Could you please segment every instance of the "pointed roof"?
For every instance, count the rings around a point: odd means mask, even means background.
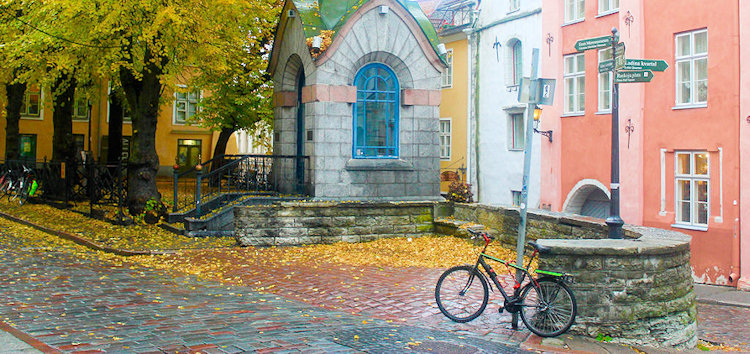
[[[319,35],[323,31],[334,31],[334,35],[361,6],[371,0],[287,0],[291,1],[298,12],[304,28],[305,36],[308,38]],[[412,15],[436,51],[439,43],[439,39],[436,30],[427,17],[417,1],[411,0],[395,0],[400,4]]]

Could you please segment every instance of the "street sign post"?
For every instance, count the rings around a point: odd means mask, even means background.
[[[654,76],[652,71],[648,70],[638,70],[636,71],[617,71],[615,77],[615,83],[631,83],[650,82]]]
[[[619,69],[618,70],[623,68],[625,64],[625,43],[621,42],[622,43],[618,43],[615,47],[614,53],[614,57],[615,69]]]
[[[574,48],[578,51],[582,51],[609,47],[612,43],[612,36],[603,36],[601,37],[591,38],[577,41]]]
[[[543,105],[552,105],[554,99],[556,80],[554,79],[539,79],[539,85],[538,104]]]
[[[646,70],[662,72],[666,70],[669,66],[667,62],[663,60],[634,59],[627,59],[623,68],[625,70]]]

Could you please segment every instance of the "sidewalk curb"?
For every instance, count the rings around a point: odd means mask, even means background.
[[[59,350],[54,348],[25,333],[6,323],[7,322],[0,321],[0,330],[4,331],[10,334],[20,340],[26,343],[36,349],[45,353],[62,353]]]
[[[597,352],[578,351],[545,345],[542,344],[543,338],[533,334],[531,334],[525,341],[520,344],[520,349],[530,351],[540,352],[547,353],[570,353],[577,352],[575,353],[597,354]]]
[[[750,304],[744,303],[726,301],[713,299],[706,299],[696,298],[696,302],[704,304],[717,305],[728,306],[742,308],[750,308]]]
[[[95,250],[122,256],[162,255],[173,254],[175,251],[140,251],[119,249],[100,245],[92,241],[73,234],[57,230],[40,225],[4,212],[0,211],[0,216],[14,222],[19,223],[62,238],[71,241],[75,243],[89,248]]]

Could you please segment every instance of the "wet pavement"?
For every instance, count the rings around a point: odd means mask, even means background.
[[[86,255],[31,247],[7,228],[0,227],[0,320],[33,337],[48,348],[68,352],[246,352],[436,352],[443,353],[516,352],[529,333],[522,325],[519,331],[510,329],[510,315],[498,312],[501,295],[494,293],[486,310],[477,320],[464,324],[452,323],[440,313],[434,302],[434,286],[443,269],[348,266],[326,263],[306,264],[268,261],[236,265],[228,279],[241,279],[244,286],[223,284],[126,263],[120,264],[97,260],[89,250]],[[700,338],[750,350],[750,308],[700,303],[698,309]]]
[[[514,344],[500,336],[484,335],[458,329],[443,329],[437,326],[404,321],[400,309],[426,305],[409,304],[404,294],[395,295],[389,316],[371,315],[365,305],[361,311],[353,311],[357,304],[338,309],[314,304],[317,298],[300,301],[294,296],[255,291],[250,287],[230,286],[125,264],[118,266],[106,262],[77,257],[69,253],[21,248],[7,232],[0,231],[0,320],[40,341],[51,348],[66,352],[246,352],[400,352],[518,352],[517,342],[525,338],[522,331]],[[373,295],[372,291],[362,290],[362,298]],[[270,272],[265,278],[275,278]],[[413,298],[414,303],[424,300]]]

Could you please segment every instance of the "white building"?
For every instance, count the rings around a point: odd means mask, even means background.
[[[474,187],[477,201],[485,204],[518,205],[522,188],[525,138],[526,105],[518,102],[519,81],[523,77],[529,77],[531,73],[532,48],[540,48],[540,55],[547,55],[542,45],[541,0],[491,0],[481,2],[479,17],[470,36],[471,55],[473,56],[471,85],[469,102],[471,115],[468,137],[470,156],[470,180]],[[548,139],[534,133],[532,152],[532,162],[528,201],[529,208],[538,208],[540,197],[540,144]]]

